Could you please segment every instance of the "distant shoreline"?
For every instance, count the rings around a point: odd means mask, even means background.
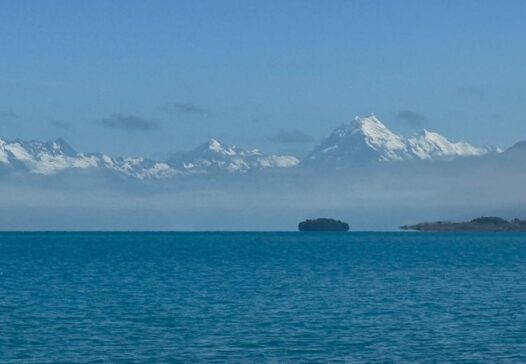
[[[516,218],[510,221],[504,219],[499,217],[479,217],[467,222],[453,222],[447,221],[425,222],[412,225],[405,225],[400,227],[401,230],[425,232],[494,232],[498,233],[507,232],[526,232],[526,220],[521,220]]]
[[[73,234],[71,235],[86,234],[92,235],[95,234],[142,234],[146,235],[151,234],[286,234],[302,236],[307,235],[325,234],[345,236],[359,234],[395,234],[428,233],[507,233],[526,232],[526,230],[522,231],[516,230],[426,230],[422,229],[418,230],[411,227],[404,226],[397,229],[385,230],[351,230],[347,232],[337,231],[309,231],[287,230],[150,230],[152,231],[144,230],[70,230],[0,230],[0,235],[19,234]]]

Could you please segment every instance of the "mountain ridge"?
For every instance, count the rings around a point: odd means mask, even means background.
[[[375,115],[371,115],[365,118],[357,117],[352,121],[338,127],[313,150],[304,160],[305,164],[338,164],[342,165],[355,164],[361,164],[371,162],[388,162],[412,160],[448,160],[463,157],[476,157],[485,155],[496,151],[495,149],[475,147],[466,142],[451,142],[446,138],[438,133],[425,130],[419,135],[407,138],[397,134],[388,129]]]
[[[23,171],[35,174],[52,175],[67,170],[99,169],[113,172],[122,176],[139,180],[220,174],[232,175],[276,169],[283,170],[299,167],[314,168],[321,167],[325,168],[343,169],[350,166],[411,161],[447,161],[455,159],[471,157],[480,157],[499,153],[500,149],[474,146],[466,142],[452,142],[438,133],[426,130],[415,136],[405,137],[394,133],[373,114],[366,117],[356,117],[351,122],[343,124],[334,129],[330,135],[322,140],[307,156],[301,159],[291,155],[266,154],[258,149],[244,149],[235,145],[227,145],[214,138],[210,139],[191,150],[173,154],[164,162],[141,157],[112,157],[103,153],[79,153],[62,138],[47,142],[17,139],[10,141],[0,139],[0,167],[5,171]],[[526,144],[519,142],[507,151],[520,150]]]
[[[267,155],[256,149],[252,150],[247,150],[234,146],[225,146],[215,139],[211,139],[206,143],[189,152],[181,153],[182,159],[172,158],[167,161],[155,161],[149,158],[137,157],[111,157],[102,153],[78,153],[66,142],[61,137],[54,141],[44,142],[34,140],[26,141],[19,139],[12,141],[0,140],[0,166],[8,169],[23,170],[32,174],[51,175],[70,169],[83,169],[98,168],[112,171],[123,176],[141,180],[163,178],[187,175],[206,174],[211,172],[232,173],[245,173],[252,169],[279,168],[291,168],[300,162],[296,157],[280,155]]]

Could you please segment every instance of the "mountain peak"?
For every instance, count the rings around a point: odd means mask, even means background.
[[[407,139],[409,140],[416,139],[423,140],[431,142],[439,143],[452,144],[447,138],[440,134],[436,132],[427,130],[428,129],[424,129],[415,137],[411,137]]]
[[[372,113],[368,115],[370,116],[361,117],[359,116],[355,116],[353,120],[354,123],[360,125],[376,125],[384,127],[386,126],[378,119],[374,113]]]
[[[216,151],[219,151],[223,149],[223,146],[221,142],[214,138],[212,138],[207,142],[209,149]]]
[[[422,137],[428,136],[433,134],[437,134],[435,133],[430,131],[424,128],[419,134],[419,136],[424,136]]]
[[[397,154],[401,153],[405,153],[406,146],[403,138],[389,130],[373,113],[369,116],[364,118],[356,117],[354,122],[360,124],[360,129],[365,138],[365,142],[373,149],[377,151],[383,151],[385,155],[381,160],[396,160],[402,158]]]
[[[213,138],[191,151],[174,155],[168,161],[156,161],[145,158],[126,158],[122,157],[114,158],[98,153],[77,153],[62,137],[52,141],[25,141],[19,138],[11,142],[0,140],[0,167],[7,166],[14,168],[21,168],[25,171],[36,174],[51,175],[66,170],[99,168],[137,179],[154,179],[185,175],[206,174],[215,172],[234,173],[244,173],[249,171],[273,168],[288,168],[296,166],[299,162],[295,157],[283,155],[267,155],[257,150],[247,151],[238,147],[225,145]]]
[[[292,167],[300,163],[295,157],[278,155],[266,155],[256,149],[252,150],[247,150],[233,145],[231,146],[223,144],[216,139],[212,138],[191,151],[177,154],[172,156],[169,161],[170,166],[182,171],[194,174],[201,174],[210,171],[236,173],[244,173],[250,170],[256,170],[266,168],[279,168]]]
[[[353,134],[360,133],[364,135],[373,137],[376,135],[391,133],[387,127],[373,114],[366,117],[361,117],[357,116],[351,121],[343,124],[334,130],[331,137],[336,137],[343,138]]]
[[[61,137],[60,137],[56,139],[51,143],[51,147],[55,150],[59,151],[65,154],[65,155],[72,156],[77,154],[77,152],[71,147],[69,143],[68,143]]]
[[[362,117],[356,116],[348,125],[352,132],[358,132],[360,131],[366,134],[375,133],[375,132],[388,130],[386,126],[373,114],[366,117]]]
[[[306,161],[311,162],[315,161],[324,163],[353,164],[362,164],[366,161],[373,161],[382,162],[418,159],[422,160],[435,159],[450,159],[459,157],[484,155],[490,151],[485,148],[478,148],[464,142],[453,143],[440,134],[425,130],[416,137],[406,138],[391,131],[373,114],[366,117],[355,117],[353,121],[339,127],[327,138],[307,157]]]
[[[507,152],[512,151],[514,151],[526,149],[526,141],[521,141],[519,142],[518,142],[509,148],[508,148]]]
[[[212,138],[205,143],[195,149],[193,153],[200,153],[224,155],[232,156],[237,154],[236,147],[234,146],[228,146],[222,143],[218,139]]]

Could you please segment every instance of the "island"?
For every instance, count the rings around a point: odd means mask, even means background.
[[[338,220],[327,218],[319,218],[315,219],[308,219],[299,223],[298,227],[299,231],[306,232],[315,232],[313,231],[322,232],[345,232],[349,231],[349,224]]]
[[[401,226],[401,230],[408,230],[428,232],[526,232],[526,220],[521,220],[516,218],[510,221],[504,219],[499,217],[479,217],[467,222],[458,222],[442,221],[418,223],[419,224]]]

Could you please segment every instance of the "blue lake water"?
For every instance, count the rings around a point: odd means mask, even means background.
[[[522,234],[314,233],[0,233],[0,363],[135,362],[356,362],[526,362],[526,234]]]

